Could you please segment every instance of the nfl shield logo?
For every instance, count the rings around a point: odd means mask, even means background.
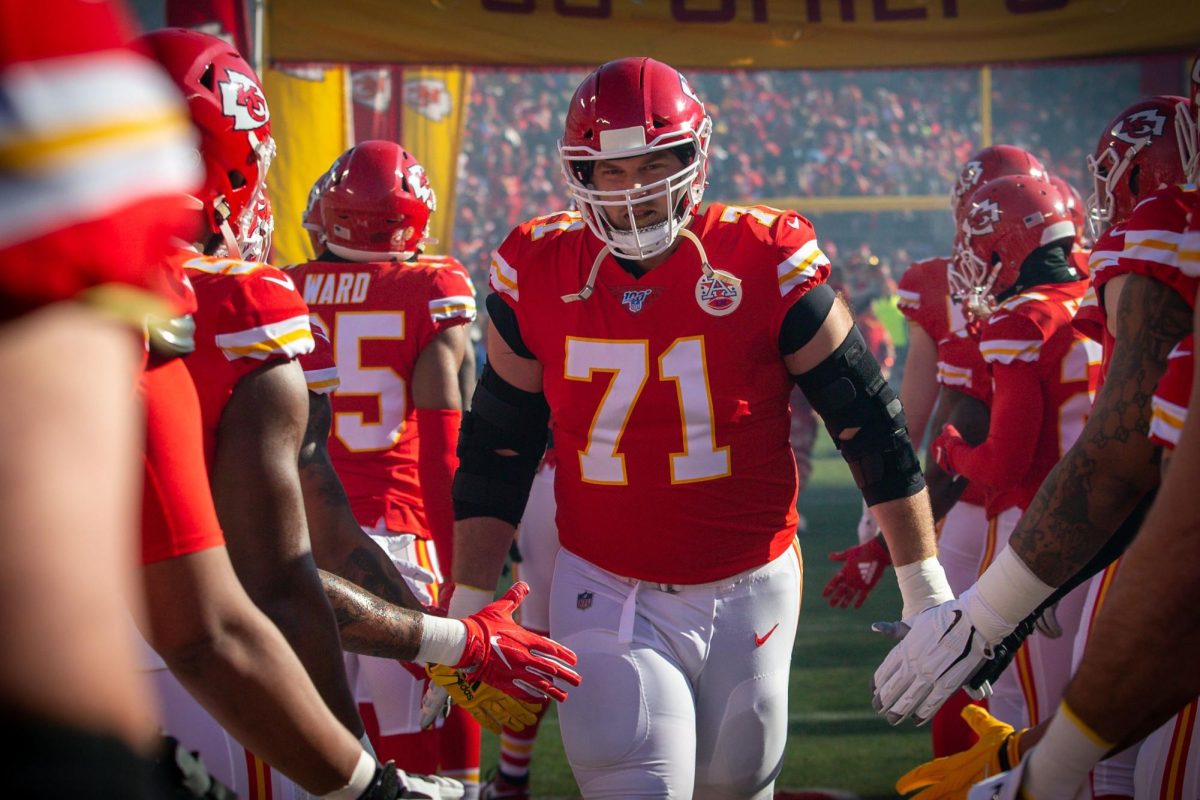
[[[586,610],[592,606],[594,593],[589,591],[585,591],[577,594],[577,609],[582,610]]]

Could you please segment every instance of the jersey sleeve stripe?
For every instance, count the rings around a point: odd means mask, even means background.
[[[1188,409],[1156,396],[1152,400],[1152,418],[1150,428],[1150,436],[1177,447]]]
[[[306,314],[237,332],[217,335],[214,341],[230,361],[244,357],[262,359],[278,355],[293,358],[313,351],[315,344]]]
[[[1126,235],[1126,246],[1121,256],[1122,259],[1144,261],[1171,267],[1178,267],[1178,254],[1176,245],[1154,239],[1147,239],[1137,243],[1131,242],[1132,236]]]
[[[1023,361],[1034,362],[1038,360],[1042,343],[1042,340],[992,340],[983,342],[980,347],[980,351],[985,361],[991,363],[1010,364],[1016,361]]]
[[[972,377],[972,370],[969,368],[962,368],[942,362],[937,362],[937,369],[938,369],[936,381],[940,384],[950,386],[965,386],[970,385]]]
[[[339,387],[340,381],[336,366],[324,369],[306,370],[304,374],[309,391],[319,394],[330,394]]]
[[[433,323],[455,318],[464,318],[472,321],[476,316],[476,304],[473,296],[450,296],[429,301],[429,312]]]
[[[900,307],[906,308],[912,310],[918,310],[921,306],[919,293],[902,289],[897,290],[898,299],[897,302]]]
[[[1089,271],[1094,275],[1101,273],[1105,269],[1115,266],[1118,262],[1119,252],[1111,251],[1093,251],[1089,258]]]
[[[52,229],[111,212],[140,200],[192,190],[202,171],[193,157],[194,137],[172,85],[148,61],[125,51],[44,60],[34,69],[8,69],[0,78],[0,90],[7,113],[0,113],[0,162],[21,166],[0,177],[0,199],[7,213],[0,219],[0,245],[32,238]]]
[[[518,277],[517,273],[497,251],[493,251],[490,270],[491,284],[496,291],[506,294],[512,297],[514,301],[519,301]]]
[[[815,241],[810,241],[777,266],[777,272],[781,296],[786,296],[792,289],[813,277],[818,273],[819,267],[830,263]]]

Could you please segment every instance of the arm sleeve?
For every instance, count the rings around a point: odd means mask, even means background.
[[[1041,427],[1044,404],[1041,397],[1041,384],[1036,367],[1025,362],[1006,365],[996,365],[993,370],[995,389],[988,437],[980,446],[971,449],[955,459],[959,472],[972,482],[978,482],[989,487],[1002,488],[1015,484],[1025,475],[1033,461],[1038,441],[1036,433]]]
[[[443,575],[451,575],[454,517],[451,495],[451,487],[458,460],[456,452],[462,413],[455,409],[418,408],[415,413],[420,434],[418,460],[418,475],[422,493],[427,523],[436,547]]]

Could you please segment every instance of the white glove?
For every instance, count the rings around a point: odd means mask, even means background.
[[[880,528],[864,499],[862,506],[862,513],[857,528],[858,541],[860,545],[865,543],[873,538],[880,533]]]
[[[983,780],[973,786],[968,792],[967,800],[1017,800],[1021,797],[1020,786],[1028,760],[1027,752],[1017,766],[1013,769]]]
[[[910,629],[893,648],[875,673],[873,681],[873,707],[894,726],[911,716],[921,725],[992,656],[991,648],[976,629],[968,613],[970,604],[966,592],[963,598],[948,601],[924,611],[908,622]]]
[[[431,682],[426,689],[422,697],[420,711],[421,711],[419,723],[422,730],[429,728],[440,718],[446,717],[449,713],[451,702],[448,692],[442,687]]]
[[[1063,629],[1057,618],[1056,611],[1057,607],[1057,603],[1047,607],[1038,618],[1035,623],[1036,629],[1049,639],[1059,639],[1063,634]]]
[[[422,800],[458,800],[464,796],[464,787],[459,781],[434,775],[419,775],[408,773],[397,769],[401,790],[398,798],[410,798]]]

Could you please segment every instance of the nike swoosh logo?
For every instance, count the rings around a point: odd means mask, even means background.
[[[288,290],[295,291],[295,286],[291,279],[285,276],[282,279],[269,276],[263,276],[263,280],[271,282],[281,286]]]
[[[962,616],[962,611],[957,609],[953,611],[954,619],[939,638],[939,642],[949,635],[961,620]]]
[[[761,647],[772,635],[778,627],[778,622],[767,633],[760,637],[756,634],[754,636],[756,647]]]
[[[499,646],[500,635],[493,635],[488,638],[492,648],[492,652],[499,658],[510,671],[512,671],[512,667],[506,656]]]

